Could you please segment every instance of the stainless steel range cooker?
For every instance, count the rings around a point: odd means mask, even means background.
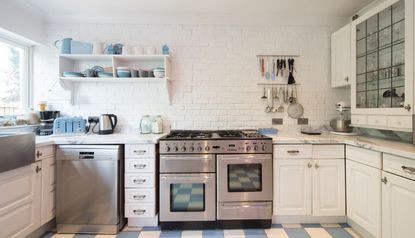
[[[253,131],[228,130],[224,131],[173,131],[168,135],[160,139],[160,222],[219,221],[219,224],[242,224],[242,225],[267,227],[271,225],[272,211],[272,139]]]

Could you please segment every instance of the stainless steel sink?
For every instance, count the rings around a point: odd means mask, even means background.
[[[35,161],[35,135],[32,133],[16,133],[8,132],[4,133],[0,132],[0,173],[29,165]]]

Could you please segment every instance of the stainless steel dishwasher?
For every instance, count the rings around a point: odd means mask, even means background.
[[[57,228],[57,233],[86,233],[109,234],[116,234],[125,224],[124,214],[123,171],[123,145],[61,145],[57,147],[57,212],[56,216]]]

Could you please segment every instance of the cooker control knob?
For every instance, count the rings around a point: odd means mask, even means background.
[[[247,151],[250,151],[251,150],[251,146],[248,145],[246,148]]]
[[[267,148],[264,144],[262,147],[263,152],[264,151],[268,150],[267,149]]]
[[[186,147],[184,146],[182,147],[181,148],[181,152],[185,152],[186,151]]]
[[[254,147],[254,151],[257,151],[259,148],[256,144]]]
[[[170,151],[170,147],[168,146],[166,146],[165,149],[166,152],[169,152]]]
[[[205,148],[206,151],[209,151],[210,149],[209,145],[208,147],[207,145]]]
[[[178,147],[176,146],[173,147],[173,152],[177,152],[178,151]]]
[[[198,152],[201,152],[202,151],[202,147],[200,146],[198,146],[197,149]]]
[[[195,150],[193,146],[192,145],[189,149],[190,152],[193,152]]]

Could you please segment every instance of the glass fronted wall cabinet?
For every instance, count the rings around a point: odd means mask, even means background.
[[[352,123],[356,126],[403,131],[412,131],[413,100],[413,66],[414,44],[413,17],[414,5],[413,0],[386,0],[359,18],[352,22],[351,34],[352,86]]]

